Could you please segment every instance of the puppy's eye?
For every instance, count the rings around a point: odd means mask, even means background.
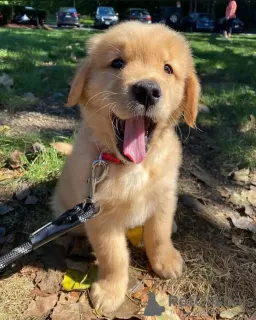
[[[172,68],[169,64],[165,64],[164,69],[164,71],[168,74],[172,74],[173,73],[173,69]]]
[[[111,66],[111,67],[116,69],[120,69],[124,68],[125,64],[125,62],[121,59],[116,59],[112,61]]]

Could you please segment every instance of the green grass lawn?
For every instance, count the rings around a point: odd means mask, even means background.
[[[256,79],[256,36],[234,36],[233,42],[228,42],[219,36],[204,34],[188,34],[187,37],[191,44],[195,58],[196,66],[203,88],[202,102],[210,107],[210,113],[199,117],[198,127],[202,130],[207,132],[214,145],[218,146],[219,150],[214,159],[216,165],[245,166],[256,167],[256,135],[254,129],[247,132],[240,132],[250,119],[250,115],[255,115],[256,95],[255,87]],[[5,72],[14,79],[14,88],[9,92],[0,86],[0,110],[6,110],[13,113],[26,109],[27,103],[23,98],[23,93],[30,92],[42,100],[55,92],[59,92],[67,95],[68,85],[78,61],[85,56],[85,42],[95,31],[59,30],[50,31],[42,30],[10,30],[2,28],[0,32],[1,43],[0,54],[0,75]],[[25,173],[24,178],[34,181],[42,181],[54,172],[58,174],[58,167],[62,165],[62,158],[60,162],[49,144],[55,137],[43,141],[47,146],[45,153],[49,153],[24,167]],[[31,137],[26,135],[12,138],[8,132],[5,134],[1,132],[0,147],[0,167],[4,167],[11,152],[18,148],[22,151],[35,141],[42,140],[42,137],[35,136]],[[47,161],[48,170],[36,173],[40,166],[40,161]]]

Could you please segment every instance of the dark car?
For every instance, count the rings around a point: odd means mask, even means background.
[[[244,23],[238,18],[237,17],[234,21],[233,28],[232,32],[235,33],[243,33],[244,31]],[[220,19],[217,26],[217,31],[219,32],[223,32],[224,27],[224,23],[225,17],[224,17]]]
[[[129,21],[133,21],[135,20],[140,21],[144,23],[148,23],[148,24],[152,23],[152,19],[150,14],[149,14],[148,10],[139,8],[128,8],[125,12],[123,16],[122,15],[122,20]]]
[[[188,16],[181,19],[181,29],[188,32],[201,31],[213,32],[215,29],[215,24],[214,20],[212,16],[206,13],[202,13],[194,12]]]
[[[162,7],[156,8],[152,14],[152,22],[155,23],[163,23],[167,25],[173,27],[171,28],[179,29],[180,19],[181,21],[182,15],[182,9],[175,6],[170,7],[164,6],[166,7]]]
[[[112,7],[98,7],[96,11],[95,21],[94,23],[95,27],[106,27],[117,24],[119,19],[118,16],[118,15]]]
[[[38,21],[40,25],[43,25],[45,23],[46,19],[46,11],[44,10],[39,10],[38,8],[37,12],[33,7],[23,6],[15,6],[14,9],[14,14],[12,20],[13,23],[21,24],[36,25],[37,25],[37,18],[38,16]]]
[[[57,27],[60,27],[65,25],[68,26],[75,26],[79,28],[80,26],[80,15],[75,8],[65,7],[61,7],[58,11],[56,15],[57,17]]]

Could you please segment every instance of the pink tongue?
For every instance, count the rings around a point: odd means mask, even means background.
[[[146,154],[145,145],[145,128],[144,117],[135,117],[125,121],[125,130],[124,137],[123,152],[126,157],[127,157],[132,161],[137,164],[141,163],[144,159]]]

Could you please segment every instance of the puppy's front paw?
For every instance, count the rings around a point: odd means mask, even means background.
[[[152,262],[151,261],[152,268],[160,277],[169,279],[170,278],[176,278],[180,276],[181,276],[182,272],[183,264],[184,263],[182,258],[178,250],[171,246],[165,246],[167,247],[162,246],[162,247],[158,249]]]
[[[118,308],[124,301],[127,288],[127,282],[122,280],[120,281],[110,281],[102,279],[93,284],[90,292],[93,305],[95,309],[100,310],[104,314],[112,312],[118,309]]]

